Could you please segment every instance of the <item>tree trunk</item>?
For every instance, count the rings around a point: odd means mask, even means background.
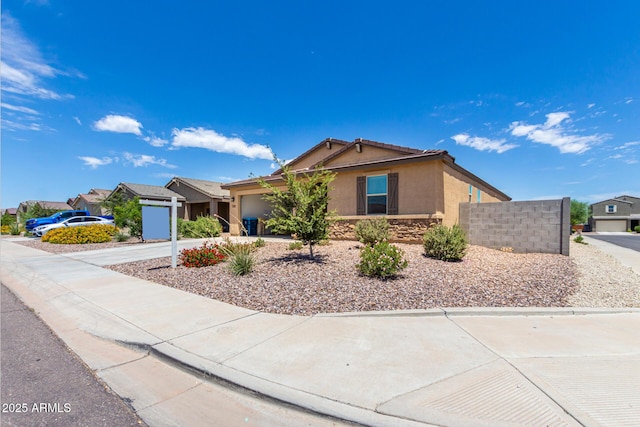
[[[314,259],[313,249],[313,245],[310,241],[309,243],[310,253],[310,258]]]

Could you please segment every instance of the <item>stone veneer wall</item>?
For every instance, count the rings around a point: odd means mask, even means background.
[[[437,224],[441,224],[442,220],[438,218],[398,218],[386,217],[389,224],[390,240],[396,242],[401,242],[422,243],[422,238],[427,229],[432,226]],[[341,219],[332,224],[329,233],[330,239],[341,240],[356,240],[355,233],[355,224],[362,219],[366,219],[371,217],[364,216],[360,219]]]
[[[460,203],[460,224],[467,234],[470,244],[478,245],[496,249],[500,249],[504,247],[512,248],[514,252],[525,253],[551,253],[569,255],[570,223],[570,199],[568,197],[558,200],[525,201],[519,202],[481,203]]]

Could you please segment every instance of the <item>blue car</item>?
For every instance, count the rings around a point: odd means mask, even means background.
[[[31,232],[34,228],[39,226],[53,224],[58,223],[70,218],[78,216],[87,216],[91,214],[86,210],[68,210],[64,211],[58,212],[48,217],[40,218],[33,218],[26,221],[25,227],[27,231]]]

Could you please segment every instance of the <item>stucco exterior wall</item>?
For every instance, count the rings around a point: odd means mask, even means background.
[[[230,234],[233,235],[240,235],[243,215],[241,211],[242,203],[242,197],[249,195],[258,195],[265,194],[267,191],[256,183],[255,185],[248,185],[240,189],[236,188],[230,190],[232,200],[229,205],[229,212]],[[278,188],[285,189],[284,181],[279,181],[271,183]]]
[[[341,144],[333,142],[330,145],[328,149],[326,143],[322,146],[315,150],[310,152],[301,159],[297,160],[299,161],[292,162],[288,165],[292,170],[300,169],[304,169],[312,166],[319,162],[326,157],[330,155],[343,148],[345,144]]]
[[[331,186],[329,210],[336,210],[338,215],[345,216],[357,215],[356,199],[356,180],[358,176],[385,175],[391,173],[398,173],[398,215],[419,214],[443,214],[444,206],[442,202],[442,185],[441,162],[433,161],[434,162],[416,163],[395,166],[387,168],[376,168],[361,170],[351,170],[338,173]]]
[[[451,226],[459,222],[459,204],[465,202],[477,202],[478,189],[480,192],[480,203],[488,203],[505,201],[499,199],[490,193],[486,186],[446,164],[443,164],[443,173],[444,203],[445,225]],[[470,185],[471,187],[471,199],[470,196]]]
[[[332,166],[350,164],[374,160],[389,159],[397,157],[398,155],[397,151],[393,151],[389,149],[365,145],[361,145],[361,150],[359,153],[353,146],[346,151],[335,158],[328,161],[323,166]]]

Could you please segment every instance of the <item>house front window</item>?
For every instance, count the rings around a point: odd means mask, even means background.
[[[378,175],[376,176],[368,176],[366,180],[367,211],[367,214],[387,214],[387,175]]]
[[[616,205],[611,204],[606,206],[606,212],[609,213],[615,213],[616,211]]]

